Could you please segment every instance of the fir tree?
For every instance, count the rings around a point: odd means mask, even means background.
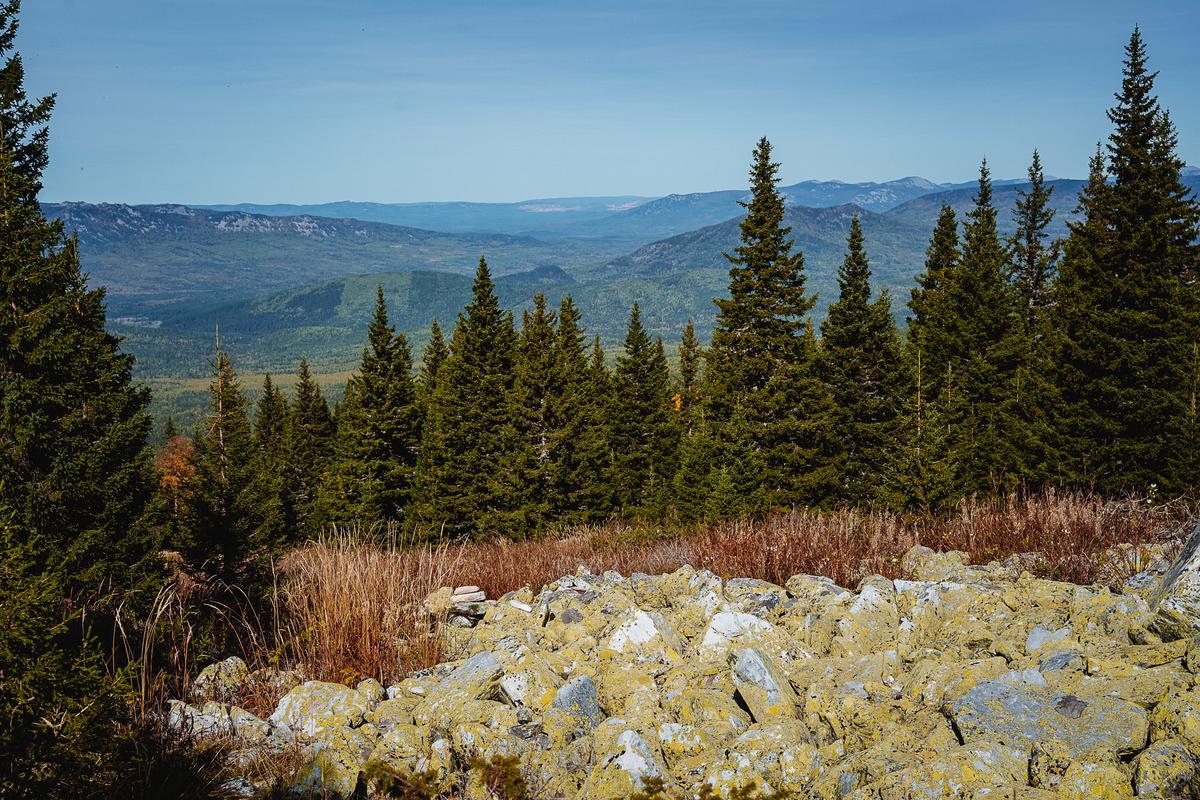
[[[295,394],[288,417],[286,434],[287,470],[287,481],[293,504],[296,533],[316,534],[317,530],[316,504],[319,492],[330,457],[335,431],[334,421],[319,385],[313,378],[307,360],[302,358],[299,364]]]
[[[164,423],[161,438],[164,443],[168,442],[180,434],[180,433],[171,415],[168,415]]]
[[[632,308],[623,351],[618,357],[614,380],[614,398],[611,437],[614,460],[613,486],[618,507],[635,514],[660,515],[664,512],[674,470],[677,450],[677,421],[671,405],[670,378],[661,340],[652,342],[641,322],[640,307],[635,303]]]
[[[857,215],[851,222],[846,256],[838,274],[839,297],[830,307],[822,326],[821,371],[832,400],[833,450],[832,464],[837,476],[839,501],[853,505],[870,505],[879,498],[879,477],[884,471],[887,455],[892,443],[900,402],[900,346],[887,292],[871,302],[870,268]]]
[[[13,53],[19,4],[11,0],[0,5],[0,209],[0,454],[0,501],[11,507],[15,525],[39,542],[34,558],[38,569],[51,568],[64,578],[63,589],[81,599],[92,591],[127,588],[153,578],[159,543],[144,514],[154,489],[147,390],[132,383],[133,358],[120,352],[119,340],[105,331],[104,290],[90,290],[80,269],[77,239],[65,235],[61,223],[46,220],[37,201],[47,157],[47,126],[54,103],[53,96],[31,101],[25,93],[22,59]]]
[[[1054,187],[1046,187],[1039,153],[1035,148],[1028,172],[1030,190],[1018,189],[1014,213],[1016,232],[1010,241],[1012,279],[1016,289],[1021,318],[1026,329],[1036,334],[1049,300],[1049,290],[1056,272],[1059,255],[1058,242],[1048,242],[1049,235],[1046,231],[1056,213],[1050,204]]]
[[[1069,469],[1078,480],[1108,493],[1157,485],[1176,491],[1195,484],[1197,475],[1174,472],[1180,441],[1164,431],[1180,431],[1188,414],[1189,356],[1200,330],[1195,273],[1200,208],[1181,180],[1182,161],[1176,156],[1177,137],[1169,117],[1153,92],[1156,74],[1148,71],[1146,48],[1136,27],[1125,50],[1122,87],[1108,116],[1116,128],[1107,141],[1107,174],[1103,159],[1094,159],[1091,178],[1079,201],[1083,219],[1072,224],[1056,289],[1055,323],[1059,384],[1063,399],[1062,427],[1068,436]]]
[[[752,200],[740,203],[747,213],[741,224],[741,244],[727,258],[730,263],[729,299],[717,299],[718,319],[709,354],[711,380],[710,402],[718,418],[728,418],[734,405],[765,390],[781,364],[789,362],[802,349],[804,320],[816,299],[806,295],[802,253],[793,253],[789,227],[783,225],[785,203],[777,188],[779,164],[771,161],[771,144],[764,138],[759,141],[750,173]]]
[[[520,489],[512,468],[526,457],[518,452],[523,442],[516,429],[512,393],[517,341],[510,314],[501,311],[486,261],[481,258],[474,282],[472,300],[459,319],[451,340],[450,355],[437,372],[437,387],[432,399],[423,439],[424,461],[421,479],[424,519],[435,529],[458,538],[500,535],[525,535],[530,525],[520,504]]]
[[[397,334],[389,321],[383,291],[379,286],[374,314],[368,329],[368,345],[364,350],[359,370],[348,382],[339,415],[334,460],[330,466],[330,475],[323,485],[321,502],[324,518],[334,522],[402,520],[414,493],[415,474],[420,438],[420,413],[412,371],[411,350],[403,334]]]
[[[564,522],[593,522],[602,518],[611,508],[608,487],[611,476],[607,426],[608,400],[606,389],[596,387],[595,365],[589,364],[579,312],[569,294],[561,299],[555,343],[551,388],[548,394],[547,413],[551,486],[551,513],[555,519]],[[598,369],[604,370],[602,360]]]

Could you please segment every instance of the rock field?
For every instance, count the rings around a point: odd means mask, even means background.
[[[370,679],[351,687],[272,672],[286,694],[268,720],[225,703],[248,675],[236,657],[207,667],[198,679],[193,704],[171,702],[170,721],[203,736],[227,736],[236,758],[291,747],[302,755],[294,786],[346,797],[367,791],[372,775],[426,772],[440,788],[483,799],[488,790],[463,775],[472,759],[515,755],[533,796],[605,800],[629,797],[650,777],[660,777],[674,797],[696,796],[704,783],[721,796],[752,782],[762,791],[797,797],[871,799],[1200,797],[1200,533],[1199,527],[1173,565],[1151,556],[1149,567],[1116,589],[1043,580],[1020,570],[1020,560],[969,566],[964,555],[912,548],[900,566],[909,581],[868,576],[852,591],[821,577],[795,574],[783,587],[755,579],[726,579],[687,567],[663,576],[579,573],[488,601],[474,586],[439,590],[425,602],[432,619],[442,619],[451,660],[384,686]],[[252,797],[259,787],[243,779],[230,785]]]

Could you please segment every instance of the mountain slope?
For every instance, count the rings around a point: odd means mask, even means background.
[[[200,209],[174,205],[146,206],[70,204],[45,204],[46,214],[79,234],[81,259],[93,282],[107,286],[111,312],[117,316],[154,316],[154,309],[166,303],[191,302],[254,296],[268,290],[294,287],[349,274],[426,270],[472,274],[480,255],[486,255],[497,274],[541,267],[587,268],[630,249],[629,243],[592,240],[550,242],[509,235],[445,233],[357,220],[303,216],[281,217]]]
[[[865,210],[852,204],[820,209],[794,206],[787,207],[784,221],[792,227],[791,235],[797,247],[804,252],[810,288],[819,293],[822,308],[836,296],[836,275],[843,256],[851,218],[857,214],[862,224],[877,286],[889,287],[901,304],[906,301],[913,277],[921,268],[928,231],[921,226]],[[722,254],[733,250],[739,243],[740,219],[730,219],[723,222],[644,246],[628,255],[609,262],[607,271],[614,276],[651,275],[716,269],[728,270],[728,263]]]

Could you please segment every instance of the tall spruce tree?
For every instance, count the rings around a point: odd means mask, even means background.
[[[768,497],[773,504],[817,503],[828,499],[830,486],[825,440],[828,400],[815,369],[816,349],[808,315],[816,299],[806,293],[803,253],[791,251],[790,228],[784,225],[785,202],[778,190],[778,164],[771,161],[771,144],[764,138],[758,142],[750,172],[751,200],[742,204],[747,213],[741,224],[741,244],[727,258],[730,263],[730,298],[717,300],[718,318],[708,356],[706,395],[710,421],[723,447],[736,447],[735,437],[726,436],[723,429],[739,406],[746,411],[749,446],[761,454]]]
[[[697,424],[700,413],[700,399],[701,367],[704,356],[704,351],[699,339],[696,335],[693,321],[689,316],[682,336],[679,349],[680,376],[676,390],[677,406],[683,428],[682,433],[688,435]]]
[[[550,407],[553,396],[557,392],[556,379],[557,320],[543,293],[535,295],[533,310],[524,312],[514,382],[514,404],[515,422],[524,442],[515,453],[525,461],[511,465],[519,474],[520,502],[531,518],[531,525],[538,527],[544,522],[557,502],[554,496],[552,455],[555,422]]]
[[[912,354],[920,354],[923,374],[935,377],[930,386],[938,386],[949,362],[953,312],[946,299],[946,282],[957,268],[959,259],[958,224],[953,207],[943,204],[926,253],[923,273],[918,276],[908,304],[911,313],[908,317],[907,348]]]
[[[905,401],[895,427],[891,456],[881,482],[883,497],[888,506],[896,509],[927,514],[943,511],[959,498],[958,466],[950,437],[950,411],[953,407],[954,381],[948,376],[937,382],[929,381],[921,351],[914,346],[905,350]],[[944,388],[940,395],[930,387],[940,385]]]
[[[423,352],[419,380],[423,404],[427,405],[436,388],[437,376],[439,370],[449,354],[442,330],[435,318],[431,324],[430,337]]]
[[[1014,212],[1016,231],[1010,242],[1012,280],[1016,289],[1021,320],[1033,339],[1040,337],[1039,327],[1049,301],[1051,285],[1055,276],[1060,250],[1058,243],[1049,241],[1047,229],[1054,219],[1055,211],[1050,204],[1054,188],[1046,185],[1039,153],[1035,148],[1028,172],[1030,189],[1018,188]]]
[[[580,314],[570,294],[561,299],[555,343],[551,389],[548,396],[547,411],[551,487],[551,514],[556,520],[564,522],[593,522],[603,518],[611,508],[609,487],[611,472],[607,427],[608,399],[606,390],[597,387],[584,343]]]
[[[821,327],[821,372],[832,400],[832,463],[838,485],[838,499],[843,503],[866,506],[880,499],[880,482],[893,441],[901,401],[900,342],[895,327],[889,296],[884,291],[876,301],[871,301],[870,268],[857,215],[851,221],[846,255],[838,275],[839,293]]]
[[[47,221],[38,203],[42,172],[48,163],[47,128],[55,97],[30,100],[25,93],[23,63],[14,50],[19,2],[0,3],[0,374],[0,499],[13,510],[15,527],[39,542],[33,556],[40,569],[50,568],[63,576],[65,590],[80,597],[100,590],[125,589],[154,577],[158,540],[144,514],[154,489],[153,456],[147,444],[152,422],[147,413],[149,391],[132,383],[133,358],[120,352],[118,339],[107,332],[103,290],[90,290],[80,269],[77,239],[65,234],[61,223]]]
[[[676,462],[677,446],[677,416],[672,408],[669,371],[661,340],[652,342],[642,323],[639,305],[635,303],[632,308],[623,351],[618,357],[614,377],[614,396],[611,438],[614,457],[613,483],[618,507],[630,513],[657,516],[665,513]]]
[[[188,508],[190,537],[188,553],[192,561],[209,569],[230,584],[253,579],[255,566],[252,562],[253,552],[260,543],[257,536],[263,519],[262,482],[257,479],[254,438],[248,414],[248,404],[227,352],[222,350],[218,341],[213,364],[213,378],[209,388],[210,409],[194,442],[193,459],[195,467],[194,487]]]
[[[283,544],[295,530],[296,521],[288,470],[287,431],[289,410],[282,392],[267,373],[255,410],[253,441],[254,445],[255,480],[261,484],[262,526],[260,533],[267,545],[276,547]]]
[[[411,350],[403,334],[397,334],[389,321],[383,290],[379,286],[373,318],[368,328],[368,345],[364,350],[359,370],[348,382],[339,415],[334,460],[330,466],[329,476],[322,486],[322,506],[325,520],[337,522],[405,521],[405,513],[414,496],[415,475],[420,439],[420,414],[413,375]]]
[[[1018,390],[1018,370],[1026,354],[1014,294],[1007,277],[1007,253],[998,233],[989,171],[985,160],[981,166],[978,190],[963,228],[963,244],[959,262],[944,280],[946,311],[946,365],[929,358],[930,369],[947,367],[958,383],[950,389],[957,392],[950,431],[958,457],[962,494],[1008,489],[1020,475],[1022,440],[1030,434],[1009,411],[1012,398]]]
[[[295,533],[299,535],[311,535],[317,533],[319,528],[316,507],[319,492],[331,454],[335,432],[335,425],[328,405],[317,382],[312,376],[307,359],[301,358],[299,365],[294,397],[291,404],[286,433],[287,471],[287,482],[294,509]]]
[[[423,518],[435,530],[457,538],[505,535],[520,536],[528,532],[530,523],[521,504],[520,487],[512,465],[523,463],[526,456],[519,452],[523,442],[516,426],[513,397],[513,381],[517,350],[511,314],[501,310],[486,261],[481,257],[474,281],[472,299],[460,317],[451,338],[450,355],[437,372],[437,387],[432,398],[423,438],[424,460],[421,482]]]
[[[1187,428],[1192,347],[1200,338],[1200,303],[1197,298],[1195,241],[1200,230],[1200,208],[1180,178],[1183,163],[1176,154],[1177,138],[1172,122],[1154,94],[1155,73],[1148,71],[1146,47],[1136,27],[1125,49],[1122,86],[1108,115],[1115,128],[1107,143],[1107,168],[1099,156],[1093,160],[1092,174],[1079,202],[1083,218],[1072,225],[1055,291],[1055,333],[1058,338],[1057,363],[1063,410],[1060,426],[1068,437],[1066,451],[1075,480],[1109,493],[1158,485],[1176,492],[1195,485],[1198,475],[1176,472],[1179,449],[1187,446],[1176,433]]]

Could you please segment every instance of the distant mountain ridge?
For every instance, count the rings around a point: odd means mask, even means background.
[[[335,218],[352,218],[454,233],[499,233],[520,236],[641,239],[640,244],[720,222],[739,214],[738,201],[748,197],[748,190],[732,189],[649,198],[634,196],[549,198],[503,203],[447,202],[421,203],[382,203],[342,202],[302,205],[248,203],[202,206],[209,209],[281,216],[311,215]],[[974,182],[939,184],[915,175],[889,181],[848,182],[836,180],[807,180],[779,187],[788,204],[821,208],[853,204],[870,211],[884,212],[920,196],[971,186]],[[997,186],[1020,182],[1015,179],[995,181]]]

